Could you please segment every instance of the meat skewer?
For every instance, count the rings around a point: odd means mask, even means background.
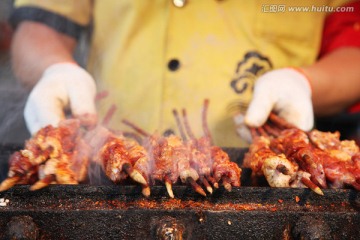
[[[84,138],[93,151],[91,154],[93,162],[95,162],[100,165],[109,179],[115,183],[118,183],[124,180],[129,176],[132,180],[141,184],[142,188],[142,192],[145,197],[150,195],[149,181],[147,179],[146,174],[141,170],[134,166],[139,166],[141,162],[147,161],[147,155],[145,149],[135,141],[129,138],[127,138],[120,132],[114,131],[110,131],[107,126],[116,110],[116,106],[112,105],[107,112],[101,123],[91,130],[87,132]]]
[[[264,125],[273,130],[271,133],[275,138],[271,141],[271,146],[273,150],[279,152],[283,152],[286,156],[288,158],[298,163],[303,170],[311,174],[311,180],[307,179],[303,181],[306,182],[309,188],[311,188],[316,192],[320,193],[319,189],[313,187],[316,185],[323,188],[327,187],[325,175],[323,166],[318,156],[314,150],[309,140],[306,132],[300,130],[290,123],[287,122],[272,112],[269,117],[269,122]]]
[[[189,153],[190,161],[190,165],[196,170],[199,175],[199,179],[200,181],[205,187],[209,193],[213,193],[213,190],[206,178],[206,176],[210,176],[211,170],[209,165],[208,167],[206,160],[211,158],[209,157],[211,156],[207,156],[198,149],[197,150],[196,141],[188,125],[187,127],[189,138],[187,138],[187,137],[182,124],[178,113],[177,110],[173,110],[173,114],[175,117],[179,130],[179,131],[186,146]],[[183,121],[186,122],[187,124],[187,121]]]
[[[88,156],[86,152],[86,147],[80,150],[76,144],[76,140],[81,136],[80,121],[75,119],[68,119],[61,122],[58,127],[47,126],[41,129],[30,139],[25,144],[25,148],[13,154],[10,158],[10,162],[9,178],[3,181],[0,187],[0,191],[6,190],[16,184],[33,184],[29,190],[36,190],[47,186],[53,182],[61,184],[76,184],[84,180],[86,175],[86,169],[88,161]]]
[[[326,180],[323,166],[319,158],[319,157],[313,149],[306,134],[302,131],[298,129],[293,128],[291,129],[283,130],[277,138],[272,141],[271,146],[275,149],[284,149],[284,153],[287,158],[298,163],[302,170],[309,172],[311,175],[311,181],[315,183],[318,187],[327,188]]]
[[[336,188],[342,188],[346,185],[352,185],[355,189],[360,190],[360,175],[359,177],[360,169],[356,164],[355,156],[359,153],[359,148],[353,140],[340,140],[340,136],[339,132],[332,133],[330,132],[322,132],[315,129],[309,132],[304,132],[307,136],[310,142],[309,144],[312,148],[312,153],[316,156],[314,159],[316,164],[322,165],[325,178],[331,183],[331,187]],[[273,114],[272,119],[277,122],[284,128],[295,127],[286,123],[284,120]]]
[[[30,139],[25,144],[25,148],[13,154],[10,158],[10,168],[8,178],[4,180],[0,186],[0,191],[6,190],[16,184],[33,184],[29,190],[37,190],[47,186],[52,183],[65,184],[78,184],[86,179],[90,159],[101,165],[107,176],[115,183],[121,181],[129,176],[135,181],[140,183],[144,188],[144,195],[150,195],[147,181],[138,170],[133,168],[134,164],[139,161],[147,155],[145,151],[140,145],[135,143],[121,135],[116,135],[100,124],[90,130],[82,127],[79,119],[67,119],[60,122],[58,127],[48,126],[41,129]],[[111,108],[103,123],[106,125],[115,109]]]
[[[176,175],[177,172],[176,165],[171,162],[171,159],[165,158],[161,155],[167,145],[167,143],[164,138],[155,133],[152,135],[148,133],[128,120],[124,119],[122,122],[130,127],[144,137],[142,144],[146,149],[148,156],[149,161],[147,165],[148,167],[151,163],[155,167],[151,170],[147,167],[144,168],[149,169],[148,175],[155,181],[155,180],[159,181],[164,182],[166,188],[169,196],[174,199],[173,189],[172,191],[172,185],[177,181],[178,175]]]
[[[221,148],[213,146],[211,136],[207,126],[206,117],[208,103],[206,99],[204,106],[202,116],[204,136],[197,140],[193,134],[186,116],[186,110],[183,111],[183,119],[186,130],[181,129],[182,138],[172,135],[166,137],[155,134],[151,135],[126,120],[122,121],[133,128],[140,134],[145,137],[142,145],[133,139],[124,136],[123,132],[111,131],[107,126],[116,108],[112,106],[103,121],[99,124],[86,127],[82,126],[80,119],[68,119],[60,122],[59,127],[47,126],[39,131],[35,136],[27,141],[24,149],[13,154],[10,158],[10,169],[8,178],[0,184],[0,191],[4,191],[16,184],[32,184],[30,190],[37,190],[53,183],[64,184],[77,184],[86,180],[90,160],[100,166],[108,178],[115,183],[121,182],[129,177],[136,182],[141,183],[143,196],[150,196],[150,183],[157,181],[164,182],[170,197],[174,197],[172,185],[179,181],[191,185],[194,190],[201,195],[206,196],[205,192],[198,182],[204,186],[209,193],[214,192],[210,182],[216,189],[221,179],[226,189],[230,191],[232,186],[239,186],[241,170],[236,164],[231,162],[228,156]],[[183,128],[179,117],[176,113],[178,126]]]
[[[177,136],[173,135],[169,135],[171,136],[167,137],[168,144],[172,150],[172,156],[167,156],[167,154],[166,153],[164,157],[172,158],[176,158],[173,160],[178,163],[177,164],[180,180],[184,183],[188,183],[192,186],[195,191],[204,196],[206,196],[206,193],[204,191],[196,182],[199,178],[199,176],[197,172],[194,168],[191,167],[190,160],[189,152],[187,148],[184,144],[182,140],[182,139]]]
[[[310,174],[306,172],[299,170],[299,167],[296,161],[288,159],[283,152],[275,153],[270,147],[271,140],[267,134],[262,130],[252,128],[251,130],[253,141],[249,149],[249,152],[245,154],[244,162],[244,166],[252,169],[252,177],[253,181],[260,176],[264,176],[271,187],[308,187],[318,194],[323,196],[323,193],[320,188],[310,181]]]
[[[187,116],[185,108],[182,112],[183,114],[183,120],[187,135],[189,136],[191,142],[190,147],[193,151],[193,164],[198,168],[200,172],[203,177],[202,182],[205,186],[209,187],[208,180],[212,183],[215,188],[218,188],[218,182],[222,180],[224,187],[229,191],[231,191],[232,186],[240,186],[240,182],[241,170],[236,163],[230,161],[229,156],[219,147],[213,145],[213,141],[207,124],[207,112],[209,103],[209,99],[205,99],[202,111],[202,126],[204,134],[200,139],[196,139],[191,129]]]
[[[32,184],[37,180],[37,176],[38,166],[31,163],[29,159],[26,155],[26,150],[21,150],[23,151],[18,151],[14,153],[10,156],[9,163],[10,168],[8,173],[8,177],[1,183],[0,188],[0,192],[8,189],[12,187],[16,184]]]
[[[129,152],[129,156],[133,166],[134,171],[138,171],[145,180],[147,184],[142,184],[142,194],[147,197],[150,196],[151,191],[149,186],[150,180],[150,174],[152,170],[153,167],[151,162],[149,159],[148,154],[145,148],[138,143],[137,141],[128,139],[125,142],[125,146],[128,152]]]
[[[93,149],[93,161],[101,165],[105,173],[114,183],[118,183],[127,178],[128,176],[135,181],[145,186],[149,185],[140,172],[133,168],[134,160],[130,157],[132,157],[134,153],[129,153],[129,152],[126,146],[127,139],[122,136],[117,136],[104,127],[100,125],[88,132],[85,138],[90,147]]]
[[[327,132],[321,132],[317,130],[313,130],[308,134],[311,141],[316,147],[317,154],[320,156],[322,163],[324,167],[325,174],[330,183],[331,187],[336,188],[344,188],[346,184],[351,186],[360,191],[360,165],[358,164],[359,148],[353,140],[340,140],[340,134],[337,132],[333,133]]]
[[[0,186],[0,191],[4,191],[16,184],[33,184],[29,190],[37,190],[47,186],[52,183],[67,184],[78,184],[86,179],[91,152],[90,148],[83,139],[85,128],[82,128],[82,124],[86,125],[89,123],[80,116],[78,120],[73,118],[62,120],[57,128],[50,125],[46,126],[38,131],[33,137],[26,141],[24,149],[17,152],[12,155],[9,160],[10,167],[9,172],[9,178],[5,179]]]
[[[359,153],[359,148],[354,141],[348,140],[340,140],[340,134],[337,132],[333,133],[314,130],[307,132],[302,131],[279,117],[273,113],[271,113],[267,122],[261,127],[257,129],[260,134],[268,137],[271,142],[270,149],[277,153],[284,153],[288,159],[295,161],[299,164],[301,173],[304,177],[302,183],[314,190],[315,186],[326,188],[329,183],[332,188],[342,188],[346,185],[352,185],[355,189],[360,190],[360,166],[356,160]],[[310,174],[310,178],[306,177]],[[254,136],[254,143],[256,142]],[[298,176],[296,179],[300,179]]]
[[[210,151],[211,157],[213,161],[213,175],[217,183],[221,178],[225,189],[231,191],[232,186],[239,187],[241,184],[240,179],[242,170],[238,166],[237,164],[231,161],[229,156],[219,146],[213,145],[213,141],[207,122],[207,113],[209,104],[209,100],[205,99],[202,112],[202,124],[204,135],[204,137],[199,139],[201,140],[199,142],[202,147],[203,151],[209,151],[205,149],[210,146]]]
[[[149,158],[153,159],[155,168],[151,174],[151,177],[155,180],[164,182],[168,193],[171,198],[175,197],[172,190],[172,185],[176,183],[179,178],[184,183],[189,183],[195,191],[202,195],[206,195],[203,190],[196,182],[199,177],[196,171],[190,167],[188,152],[180,138],[174,135],[171,135],[167,137],[163,137],[156,134],[151,135],[145,132],[145,131],[126,120],[122,121],[142,135],[146,137],[143,145],[148,146],[148,153],[152,153]]]

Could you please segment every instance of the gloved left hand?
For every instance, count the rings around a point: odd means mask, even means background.
[[[31,134],[35,134],[39,129],[48,125],[57,126],[60,121],[66,117],[64,111],[68,108],[74,117],[80,119],[83,125],[90,126],[96,123],[97,119],[97,115],[95,105],[96,86],[93,78],[89,73],[75,63],[66,63],[57,63],[50,66],[45,70],[41,78],[32,90],[25,105],[24,114],[26,124]]]

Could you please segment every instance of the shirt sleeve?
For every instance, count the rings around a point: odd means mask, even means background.
[[[79,37],[82,30],[84,30],[89,24],[91,20],[92,6],[92,0],[49,0],[45,1],[35,0],[18,0],[14,2],[14,10],[10,17],[9,21],[13,28],[15,28],[23,21],[34,21],[43,23],[59,32],[66,34],[75,38]]]
[[[337,11],[329,15],[325,21],[322,44],[320,53],[320,57],[325,55],[339,48],[344,47],[360,47],[360,1],[354,1],[350,3],[339,7],[333,8]],[[348,108],[347,112],[351,114],[360,112],[360,103],[358,103]]]
[[[320,57],[339,48],[351,46],[352,47],[360,47],[360,1],[355,1],[339,7],[334,7],[334,12],[327,17],[325,21],[321,48],[320,53]]]

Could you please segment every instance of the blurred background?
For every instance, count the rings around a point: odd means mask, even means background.
[[[13,0],[1,0],[0,3],[0,144],[23,145],[25,139],[29,138],[29,134],[26,128],[22,112],[27,95],[27,93],[23,87],[17,82],[11,70],[10,57],[10,42],[12,34],[11,28],[7,21],[12,11]]]

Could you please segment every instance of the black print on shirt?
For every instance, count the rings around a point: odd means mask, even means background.
[[[244,56],[242,60],[237,63],[236,69],[234,78],[231,80],[230,85],[236,94],[241,94],[250,89],[252,92],[253,88],[253,84],[256,78],[260,76],[271,69],[272,69],[272,64],[269,58],[256,51],[248,51]]]

